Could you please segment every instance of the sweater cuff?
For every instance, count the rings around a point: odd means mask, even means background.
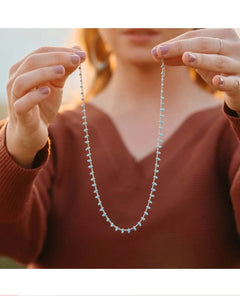
[[[18,216],[20,212],[22,212],[23,208],[32,189],[32,185],[35,178],[43,167],[47,162],[50,155],[50,139],[45,147],[38,152],[34,160],[33,169],[27,169],[20,166],[16,163],[9,153],[6,146],[6,123],[0,131],[0,178],[1,182],[0,189],[0,221],[5,220],[4,217],[7,217],[11,219],[10,217]]]
[[[229,108],[225,101],[222,107],[222,110],[225,116],[229,121],[239,141],[240,141],[240,118],[237,113],[233,110]]]

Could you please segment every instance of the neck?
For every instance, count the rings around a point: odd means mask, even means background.
[[[140,67],[129,63],[125,65],[122,61],[116,68],[109,83],[100,95],[109,106],[120,108],[129,109],[147,105],[157,106],[159,103],[161,80],[161,68],[160,64],[152,64],[149,66],[142,66]],[[176,93],[181,99],[181,104],[184,103],[183,100],[193,99],[188,96],[184,95],[186,89],[189,89],[189,85],[195,85],[190,83],[190,77],[188,69],[185,67],[171,67],[166,66],[165,75],[164,91],[165,95],[168,99],[168,109],[172,104],[176,105],[178,103],[176,99]]]

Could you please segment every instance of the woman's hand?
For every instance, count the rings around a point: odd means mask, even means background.
[[[187,32],[162,44],[160,44],[153,48],[152,53],[155,59],[159,62],[163,57],[165,60],[165,64],[174,66],[183,65],[193,67],[206,82],[218,90],[225,92],[225,101],[229,108],[237,112],[237,113],[240,118],[240,40],[236,32],[232,29],[201,29]]]
[[[6,132],[6,143],[8,151],[18,164],[29,169],[32,165],[32,162],[37,152],[46,145],[48,137],[48,127],[55,117],[61,104],[63,88],[67,78],[85,59],[86,55],[81,48],[76,46],[72,48],[58,47],[42,47],[32,52],[10,68],[9,75],[9,80],[7,84],[8,106],[9,119]]]

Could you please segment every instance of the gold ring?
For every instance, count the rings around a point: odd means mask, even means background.
[[[219,41],[219,50],[217,54],[220,54],[223,48],[223,40],[222,39],[218,39]]]
[[[237,89],[240,89],[240,82],[238,78],[237,83]]]

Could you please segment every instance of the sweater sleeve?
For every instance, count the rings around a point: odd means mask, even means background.
[[[229,137],[229,129],[227,129],[224,139],[225,153],[223,154],[225,158],[229,157],[228,173],[228,177],[230,188],[230,195],[233,207],[235,218],[237,229],[240,236],[240,118],[237,113],[229,108],[225,102],[224,102],[222,111],[230,123],[231,129],[235,132],[230,134],[234,136]],[[230,157],[227,156],[229,150],[230,152]]]
[[[47,229],[47,215],[50,207],[49,196],[51,185],[51,180],[53,173],[53,169],[52,162],[49,160],[50,156],[50,140],[47,144],[35,157],[33,169],[26,169],[19,166],[12,158],[8,152],[5,142],[6,123],[0,130],[0,220],[0,252],[1,256],[8,256],[23,264],[27,264],[34,261],[40,253],[43,245]]]

